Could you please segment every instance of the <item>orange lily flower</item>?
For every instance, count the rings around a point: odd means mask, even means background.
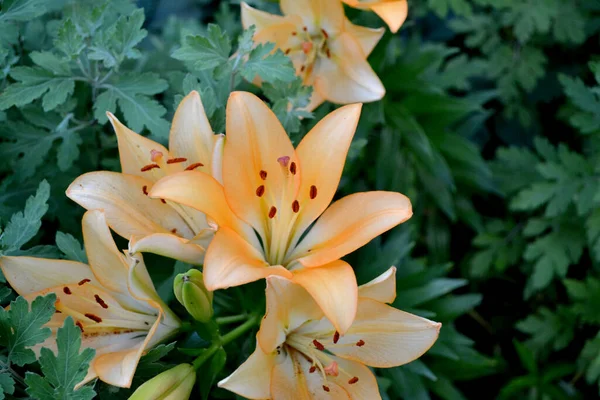
[[[254,40],[259,43],[272,42],[290,57],[298,75],[302,78],[305,85],[313,86],[314,90],[307,110],[311,111],[326,100],[334,103],[343,104],[381,100],[386,90],[366,59],[384,33],[384,29],[374,29],[353,25],[345,16],[342,4],[339,0],[281,0],[280,5],[284,16],[273,15],[253,8],[242,2],[241,10],[242,22],[245,29],[255,24],[256,30]]]
[[[125,126],[111,113],[107,113],[117,136],[122,173],[103,171],[86,173],[75,180],[66,191],[67,196],[88,210],[99,209],[104,211],[110,227],[121,236],[129,240],[133,252],[151,252],[195,264],[202,264],[206,246],[213,237],[216,228],[203,213],[178,204],[168,203],[163,199],[152,199],[147,196],[155,182],[164,176],[186,170],[196,170],[210,173],[220,180],[224,136],[213,134],[198,93],[194,91],[182,100],[175,113],[170,133],[169,143],[170,151],[163,146],[132,131]]]
[[[85,378],[78,387],[97,377],[104,382],[121,387],[130,387],[138,362],[144,351],[176,333],[180,326],[180,321],[158,296],[140,254],[121,253],[116,247],[103,213],[99,211],[87,211],[82,222],[85,247],[89,262],[89,266],[79,262],[28,257],[0,257],[0,267],[7,280],[15,291],[29,301],[49,293],[55,293],[57,297],[55,314],[47,325],[54,333],[45,343],[32,348],[37,352],[42,346],[56,350],[55,335],[68,316],[72,317],[82,332],[82,346],[94,348],[96,352]]]
[[[385,21],[389,28],[394,33],[396,33],[405,21],[408,14],[408,4],[407,0],[341,0],[345,3],[354,8],[370,10],[374,12]]]
[[[418,358],[428,350],[437,339],[441,324],[399,310],[385,304],[395,298],[395,268],[393,267],[379,277],[359,289],[358,313],[355,322],[342,337],[303,288],[277,276],[267,278],[267,312],[258,333],[256,351],[233,374],[219,382],[219,386],[250,399],[288,399],[293,392],[295,399],[304,400],[328,398],[335,399],[376,400],[381,398],[375,377],[367,367],[387,368],[405,364]]]
[[[203,211],[217,223],[219,230],[207,250],[204,266],[204,279],[207,289],[212,291],[248,283],[272,275],[279,275],[300,284],[308,291],[340,332],[345,332],[355,318],[357,299],[357,282],[352,267],[340,258],[365,244],[375,237],[410,218],[412,211],[410,200],[400,193],[378,191],[352,194],[330,205],[340,180],[346,156],[360,116],[361,104],[344,106],[325,117],[309,132],[295,149],[275,114],[255,95],[243,92],[233,92],[229,99],[226,112],[227,139],[223,159],[223,186],[210,176],[196,171],[187,171],[165,177],[154,185],[149,196],[168,199]]]

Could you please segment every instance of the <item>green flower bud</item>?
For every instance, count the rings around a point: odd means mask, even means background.
[[[212,302],[213,300],[213,293],[207,290],[204,284],[202,273],[198,270],[194,269],[190,269],[187,273],[177,275],[174,281],[174,293],[177,299],[186,309],[191,316],[196,320],[202,322],[206,322],[210,320],[213,314]]]
[[[141,385],[129,398],[129,400],[188,400],[196,380],[196,372],[191,364],[182,364],[163,372]]]

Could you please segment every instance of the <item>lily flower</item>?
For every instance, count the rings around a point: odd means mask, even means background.
[[[57,329],[61,327],[68,316],[72,317],[82,333],[82,346],[93,348],[97,351],[85,378],[78,387],[97,377],[108,384],[120,387],[130,387],[139,359],[145,351],[176,333],[180,326],[180,321],[158,296],[140,254],[121,253],[115,245],[103,213],[99,211],[87,211],[82,222],[85,248],[90,265],[74,261],[47,259],[20,256],[0,258],[0,267],[7,280],[15,291],[29,301],[49,293],[56,294],[56,312],[47,325],[54,334],[46,341],[32,349],[37,352],[42,347],[56,349],[55,336]]]
[[[257,335],[257,345],[253,354],[232,374],[217,385],[249,399],[287,399],[292,392],[295,399],[304,400],[329,398],[334,399],[356,399],[372,400],[381,399],[375,377],[368,367],[387,368],[402,365],[417,359],[429,349],[437,339],[441,324],[396,309],[386,304],[395,298],[395,269],[394,266],[378,278],[359,288],[358,312],[355,322],[342,337],[303,288],[277,276],[267,278],[267,312]]]
[[[214,235],[215,227],[201,212],[184,206],[148,197],[148,193],[156,181],[165,176],[185,170],[205,171],[220,180],[223,143],[223,135],[215,135],[211,128],[198,93],[194,90],[182,100],[175,113],[170,133],[169,143],[170,151],[163,146],[130,130],[111,113],[107,113],[117,136],[122,173],[103,171],[86,173],[75,180],[66,191],[68,197],[88,210],[98,209],[104,211],[110,227],[121,236],[129,240],[133,252],[152,252],[194,264],[202,263],[206,247]]]
[[[374,12],[385,21],[389,28],[394,33],[396,33],[405,21],[408,14],[408,4],[407,0],[341,0],[345,3],[353,8],[370,10]]]
[[[313,110],[325,100],[340,104],[377,101],[385,96],[385,88],[366,59],[384,33],[384,29],[374,29],[353,25],[345,16],[342,3],[338,0],[281,0],[280,5],[284,16],[273,15],[253,8],[242,2],[241,14],[243,27],[247,29],[253,24],[257,29],[253,40],[258,43],[274,42],[277,47],[290,57],[296,70],[296,74],[302,78],[304,85],[313,86],[313,93],[307,111]]]
[[[300,284],[308,291],[340,332],[345,332],[355,317],[357,301],[357,282],[352,267],[340,258],[369,242],[373,238],[410,218],[412,211],[410,200],[400,193],[377,191],[352,194],[330,204],[337,189],[347,154],[360,116],[361,104],[344,106],[325,117],[307,134],[295,149],[275,114],[254,94],[234,91],[229,98],[226,111],[227,138],[223,159],[223,187],[212,176],[196,171],[186,171],[168,176],[157,182],[150,193],[151,197],[164,198],[205,212],[220,228],[207,250],[203,270],[206,288],[211,291],[240,285],[273,275],[279,275]]]

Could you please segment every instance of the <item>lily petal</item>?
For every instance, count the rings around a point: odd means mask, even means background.
[[[155,233],[170,233],[174,228],[178,234],[191,239],[194,235],[190,227],[172,207],[163,203],[158,199],[149,198],[144,192],[148,192],[152,186],[152,181],[133,175],[104,171],[87,173],[78,177],[69,187],[66,193],[68,197],[88,210],[98,209],[105,212],[107,222],[119,235],[128,239],[133,235],[143,236]]]
[[[356,280],[354,272],[351,266],[347,263],[341,260],[337,260],[317,268],[305,268],[294,271],[293,281],[297,283],[307,290],[340,334],[344,334],[352,324],[356,314],[358,293]]]
[[[380,100],[385,94],[385,88],[376,74],[366,60],[366,56],[359,42],[348,32],[344,32],[330,40],[331,58],[320,58],[320,62],[315,69],[315,80],[314,87],[323,97],[332,102],[343,104],[357,102],[368,102]]]
[[[330,357],[338,364],[339,370],[345,372],[335,377],[327,377],[333,382],[343,388],[350,396],[352,400],[381,400],[380,394],[376,378],[369,368],[358,362],[353,361],[334,356]]]
[[[160,168],[156,168],[146,171],[140,171],[143,167],[153,163],[151,156],[153,150],[162,153],[162,157],[169,159],[171,157],[167,149],[163,146],[134,132],[121,123],[111,112],[106,113],[114,129],[117,136],[122,172],[128,174],[140,176],[154,182],[170,172],[174,172],[183,168],[178,164],[166,165]]]
[[[224,146],[226,140],[225,135],[221,134],[217,134],[215,139],[215,143],[213,149],[212,156],[211,175],[221,184],[223,184],[222,171],[223,160]]]
[[[362,104],[353,104],[337,109],[318,122],[302,140],[296,150],[299,159],[302,166],[302,178],[298,198],[300,209],[295,229],[296,233],[291,243],[295,244],[308,226],[329,206],[337,189],[350,145],[356,129],[360,115]],[[311,198],[311,189],[314,185],[316,189],[317,197]]]
[[[230,96],[227,106],[227,116],[226,120],[227,140],[224,152],[223,179],[227,201],[235,213],[243,220],[252,226],[266,242],[266,228],[269,222],[268,211],[271,206],[279,206],[276,201],[285,201],[286,209],[290,209],[298,190],[300,177],[300,167],[295,151],[289,138],[275,114],[255,95],[244,92],[234,92]],[[297,174],[290,174],[287,168],[293,163],[297,163]],[[260,187],[263,189],[262,194],[257,194]]]
[[[408,4],[407,0],[400,0],[396,1],[381,2],[371,6],[371,10],[381,17],[387,24],[392,32],[396,33],[406,20],[408,13]]]
[[[267,28],[275,24],[281,23],[285,21],[285,17],[273,14],[268,13],[257,9],[250,6],[245,2],[241,1],[241,17],[243,28],[246,29],[253,25],[255,26],[257,31]]]
[[[44,259],[40,258],[18,256],[20,257],[2,256],[0,259],[0,267],[6,279],[18,294],[23,296],[67,283],[76,283],[87,279],[95,281],[95,278],[89,266],[85,264],[73,261]]]
[[[369,55],[375,47],[385,32],[385,28],[370,28],[352,24],[348,21],[346,24],[346,30],[352,34],[358,41],[365,56]]]
[[[358,309],[354,323],[344,336],[340,338],[337,344],[329,344],[328,349],[338,356],[365,364],[373,367],[384,368],[402,365],[412,361],[424,354],[437,340],[441,324],[404,312],[372,299],[360,298]],[[361,346],[353,344],[361,342]]]
[[[280,5],[283,14],[287,16],[297,15],[302,17],[303,23],[306,26],[309,33],[320,33],[321,28],[326,30],[328,34],[335,35],[343,29],[345,17],[342,3],[338,1],[304,0],[281,0]]]
[[[174,115],[169,138],[169,148],[175,158],[185,158],[188,159],[179,165],[186,167],[192,164],[201,163],[204,165],[195,169],[202,172],[211,173],[211,168],[212,154],[215,138],[209,122],[204,110],[200,96],[197,91],[192,91],[181,101]]]
[[[252,282],[271,275],[279,275],[291,279],[293,274],[281,266],[269,266],[260,252],[228,227],[220,228],[208,249],[205,257],[204,272],[204,281],[207,289],[213,291]]]
[[[385,272],[371,281],[358,287],[358,294],[360,298],[369,298],[384,303],[392,303],[396,296],[396,267],[392,266]]]
[[[223,388],[249,399],[265,399],[270,398],[270,381],[271,371],[275,363],[275,357],[264,353],[257,343],[255,351],[251,354],[249,358],[230,375],[218,383],[218,387]]]
[[[298,285],[293,283],[287,279],[277,276],[271,276],[267,278],[266,297],[267,309],[257,336],[258,343],[264,352],[270,354],[280,345],[285,341],[286,333],[294,330],[308,320],[317,320],[323,317],[323,313],[314,300],[305,289]]]
[[[345,197],[332,204],[317,221],[300,243],[290,258],[299,260],[304,266],[319,266],[340,258],[367,243],[375,237],[410,218],[412,214],[412,209],[410,201],[407,197],[399,193],[379,191],[373,191],[353,194]]]
[[[134,253],[143,252],[148,252],[161,255],[166,257],[171,258],[195,265],[202,265],[204,258],[205,248],[197,244],[192,243],[188,240],[174,235],[174,234],[157,233],[142,237],[132,236],[130,240],[130,252]]]
[[[167,176],[155,184],[149,194],[150,197],[167,199],[201,211],[210,217],[220,227],[227,226],[250,239],[253,235],[250,228],[244,225],[229,208],[222,186],[210,175],[196,171],[184,171]]]

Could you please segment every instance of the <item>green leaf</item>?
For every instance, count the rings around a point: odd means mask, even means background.
[[[543,307],[535,314],[530,315],[523,320],[518,322],[516,326],[519,331],[529,334],[532,337],[526,342],[536,351],[561,350],[571,343],[574,335],[574,331],[576,316],[567,307],[559,306],[555,312]]]
[[[166,113],[166,109],[157,101],[148,96],[157,94],[165,90],[168,86],[167,82],[153,73],[136,74],[132,73],[126,73],[100,86],[106,90],[98,96],[94,104],[94,117],[104,124],[107,120],[105,113],[109,111],[115,113],[118,105],[124,115],[128,128],[140,133],[146,126],[156,137],[167,137],[169,129],[169,123],[162,116]]]
[[[69,233],[65,233],[58,231],[56,234],[56,244],[60,251],[65,255],[67,259],[80,262],[86,264],[88,263],[87,256],[85,250],[78,240]]]
[[[43,297],[37,297],[31,304],[31,310],[29,304],[23,297],[19,297],[15,300],[11,302],[9,310],[0,308],[0,344],[8,349],[7,360],[20,366],[34,362],[36,359],[34,352],[29,347],[41,343],[51,335],[51,330],[44,326],[54,316],[56,296],[54,294],[50,294]]]
[[[2,4],[2,10],[0,14],[0,21],[27,21],[37,17],[45,13],[46,9],[45,7],[47,0],[5,0]]]
[[[198,383],[202,397],[201,395],[202,400],[206,400],[209,399],[210,392],[213,385],[215,381],[217,376],[222,370],[224,368],[227,356],[225,350],[221,347],[212,357],[209,364],[208,369],[204,369],[204,373],[198,376]]]
[[[589,275],[584,281],[581,281],[569,279],[565,280],[564,283],[570,298],[574,304],[572,308],[574,312],[578,314],[585,323],[600,325],[600,315],[597,310],[600,309],[600,280]]]
[[[226,32],[223,32],[219,26],[214,24],[209,24],[207,28],[207,36],[189,36],[185,38],[182,46],[173,52],[172,57],[182,61],[189,61],[193,67],[198,70],[211,69],[227,63],[231,49],[231,43]]]
[[[37,167],[43,164],[52,146],[55,136],[48,131],[39,129],[22,122],[18,121],[5,124],[0,132],[1,136],[6,139],[0,148],[0,158],[7,161],[11,166],[16,174],[22,179],[31,177],[35,172]]]
[[[88,400],[93,398],[96,394],[91,386],[85,386],[75,391],[75,385],[82,381],[87,373],[89,364],[95,356],[95,350],[91,348],[85,348],[80,354],[81,342],[81,331],[74,323],[70,315],[65,321],[63,327],[58,329],[56,338],[57,354],[47,348],[41,348],[39,361],[44,377],[28,371],[24,380],[28,386],[27,393],[34,398],[40,400],[54,399],[75,400]]]
[[[537,374],[538,370],[537,364],[536,362],[534,353],[523,344],[515,340],[512,340],[522,365],[526,368],[527,371],[533,374]]]
[[[240,69],[240,73],[246,80],[251,82],[258,76],[262,81],[272,83],[277,81],[290,82],[296,79],[296,74],[291,60],[279,49],[274,52],[275,44],[272,43],[258,44],[251,52],[247,60]]]
[[[561,74],[559,80],[563,87],[567,96],[576,108],[569,117],[569,122],[584,134],[588,134],[596,132],[600,129],[600,97],[599,93],[586,86],[581,79]]]
[[[8,255],[19,249],[36,235],[41,226],[41,219],[48,210],[48,206],[47,202],[50,194],[50,186],[45,180],[40,183],[35,195],[28,198],[23,212],[18,212],[14,214],[4,230],[0,239],[0,245],[4,254]]]
[[[76,26],[69,17],[59,28],[54,44],[56,48],[60,50],[68,57],[72,58],[80,54],[85,47],[84,38],[78,31]]]
[[[4,371],[0,373],[0,400],[4,400],[6,394],[13,395],[15,388],[15,383],[14,379],[10,373]]]

